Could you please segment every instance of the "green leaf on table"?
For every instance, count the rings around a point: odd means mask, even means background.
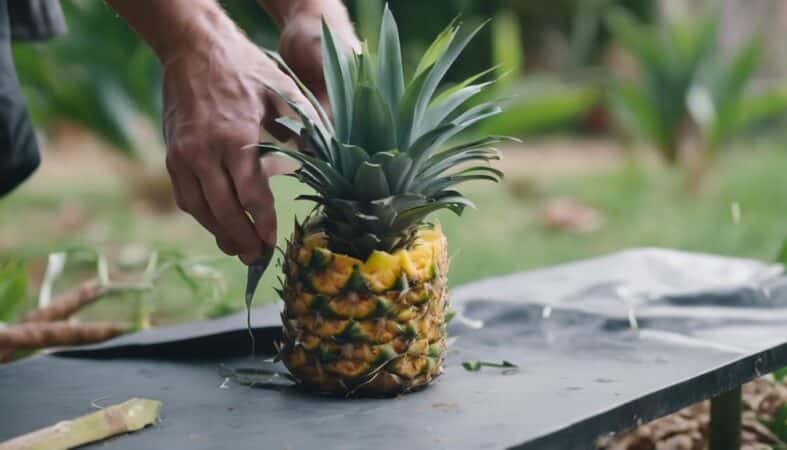
[[[502,360],[501,362],[492,362],[477,360],[470,360],[468,361],[463,361],[462,365],[465,369],[469,371],[474,372],[480,371],[482,367],[488,367],[509,369],[512,368],[519,368],[516,364],[506,360]]]
[[[482,366],[481,367],[481,362],[477,360],[471,360],[469,361],[463,361],[462,366],[468,371],[474,372],[476,371],[480,371]]]

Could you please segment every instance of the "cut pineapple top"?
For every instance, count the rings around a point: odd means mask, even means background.
[[[365,261],[330,251],[325,233],[317,232],[304,237],[302,246],[297,253],[297,264],[310,267],[309,284],[316,293],[329,296],[337,295],[347,286],[356,287],[352,283],[361,283],[373,293],[381,293],[397,288],[403,281],[403,274],[409,284],[431,280],[441,268],[439,258],[443,251],[447,242],[438,225],[431,228],[426,228],[418,231],[416,238],[410,248],[398,250],[393,254],[375,249]]]

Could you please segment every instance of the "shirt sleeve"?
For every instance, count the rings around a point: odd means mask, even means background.
[[[10,43],[11,34],[8,17],[8,0],[0,0],[0,197],[12,190],[33,173],[40,163],[40,156],[35,135],[17,79],[12,58]],[[15,0],[13,4],[26,3],[20,0]]]

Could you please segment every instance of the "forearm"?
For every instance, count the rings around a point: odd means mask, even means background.
[[[210,45],[211,42],[233,33],[240,33],[215,0],[105,0],[109,5],[147,42],[163,62],[176,55],[183,49],[203,45]]]

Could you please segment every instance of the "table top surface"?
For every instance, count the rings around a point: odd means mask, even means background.
[[[153,428],[98,445],[114,449],[160,448],[175,449],[313,449],[322,448],[361,449],[499,449],[585,449],[600,435],[628,428],[713,396],[787,364],[787,278],[779,275],[780,268],[755,262],[645,248],[471,284],[452,290],[452,302],[461,313],[448,330],[457,339],[450,345],[445,374],[428,389],[392,399],[342,399],[317,396],[286,386],[248,387],[224,379],[221,366],[240,368],[262,367],[261,358],[250,359],[243,315],[128,335],[90,348],[37,357],[0,367],[0,441],[92,410],[91,403],[114,404],[136,396],[163,401],[162,421]],[[267,351],[278,334],[278,305],[255,309],[254,325],[259,347]],[[462,369],[462,361],[511,361],[520,366],[514,370],[486,368],[474,373]]]

